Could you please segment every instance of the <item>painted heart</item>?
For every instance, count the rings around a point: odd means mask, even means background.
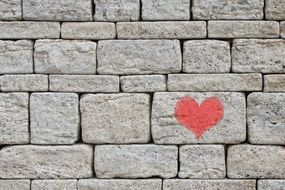
[[[208,130],[213,127],[220,122],[224,115],[224,108],[222,102],[216,97],[212,97],[208,98],[201,103],[201,105],[199,105],[196,101],[196,100],[191,97],[184,97],[180,99],[179,99],[177,103],[176,102],[175,112],[176,118],[181,125],[182,125],[192,132],[196,137],[198,139]]]

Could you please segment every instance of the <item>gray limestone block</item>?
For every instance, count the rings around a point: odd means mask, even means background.
[[[0,183],[0,190],[30,190],[30,180],[2,180],[1,178]]]
[[[285,38],[285,21],[281,21],[283,22],[280,22],[280,32],[281,38]]]
[[[31,190],[77,190],[77,179],[67,179],[63,180],[33,180],[31,184]]]
[[[18,20],[22,19],[22,12],[21,1],[23,0],[1,0],[0,3],[0,20]]]
[[[264,91],[267,92],[285,92],[285,75],[283,74],[275,74],[273,75],[264,75]]]
[[[6,179],[9,178],[24,178],[35,179],[42,178],[46,179],[63,178],[88,178],[92,177],[93,173],[92,169],[93,155],[93,147],[88,145],[76,144],[78,145],[66,146],[47,146],[25,145],[21,145],[15,146],[5,147],[0,150],[0,178]]]
[[[113,143],[117,144],[126,143],[147,143],[150,139],[150,97],[148,94],[128,93],[120,93],[118,94],[88,94],[83,96],[80,101],[82,136],[84,142],[89,143],[101,144],[104,143]]]
[[[284,190],[285,188],[285,180],[272,180],[266,179],[264,180],[258,180],[258,190]]]
[[[31,143],[36,144],[71,144],[75,143],[78,139],[79,135],[79,124],[80,122],[78,104],[78,95],[74,93],[33,93],[30,98],[30,121],[31,139]]]
[[[158,176],[162,178],[171,178],[176,176],[177,172],[177,166],[178,148],[175,146],[171,146],[153,145],[150,144],[146,145],[99,145],[95,147],[95,153],[94,164],[96,176],[99,178],[113,178],[117,177],[124,178],[146,178],[154,176]]]
[[[265,0],[265,16],[267,20],[285,20],[285,1],[283,0]]]

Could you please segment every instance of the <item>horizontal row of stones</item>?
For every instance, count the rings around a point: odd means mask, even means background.
[[[230,47],[230,42],[218,40],[190,40],[183,42],[183,52],[181,51],[180,42],[177,40],[102,40],[97,43],[92,41],[78,40],[44,39],[38,40],[34,43],[28,40],[8,41],[0,41],[0,74],[17,74],[26,73],[53,74],[109,74],[114,75],[137,74],[157,74],[178,73],[182,71],[188,73],[208,73],[243,72],[248,73],[252,72],[271,73],[285,73],[285,39],[234,39],[232,47]]]
[[[84,143],[95,144],[115,144],[148,143],[152,140],[157,144],[178,144],[201,143],[215,143],[234,144],[244,142],[247,136],[250,143],[259,144],[285,144],[285,130],[284,126],[285,122],[284,118],[285,112],[285,93],[264,93],[260,92],[252,93],[248,96],[246,105],[246,99],[244,93],[230,92],[158,92],[154,94],[152,103],[150,94],[138,93],[90,94],[85,94],[81,96],[80,101],[78,95],[74,93],[55,93],[48,92],[44,93],[32,93],[29,98],[29,93],[0,93],[0,144],[72,144],[78,142],[81,136]],[[224,115],[222,120],[214,127],[210,129],[198,139],[187,129],[180,125],[175,116],[175,106],[179,99],[188,96],[192,97],[200,103],[209,97],[218,97],[224,105]]]
[[[42,180],[36,179],[31,181],[29,180],[0,180],[0,185],[3,190],[52,190],[61,190],[65,189],[72,190],[90,190],[94,189],[99,190],[127,190],[125,189],[132,190],[181,190],[190,189],[197,190],[202,187],[208,190],[227,189],[234,190],[238,190],[242,189],[247,190],[256,190],[256,188],[259,190],[281,190],[285,185],[285,180],[273,180],[263,179],[256,181],[251,179],[243,180],[227,180],[223,179],[215,180],[202,180],[180,179],[164,179],[166,180],[158,179],[130,179],[132,180],[124,179],[82,179],[78,180],[74,179],[56,179]]]
[[[156,39],[160,38],[175,39],[191,39],[206,38],[207,36],[210,38],[261,38],[277,38],[280,36],[285,39],[285,21],[280,22],[274,21],[244,21],[241,20],[237,21],[171,21],[149,22],[121,22],[117,23],[105,22],[63,22],[60,26],[60,22],[50,22],[18,21],[10,22],[0,21],[0,39],[28,39],[51,38],[76,39],[90,39],[94,40],[119,38],[122,39]]]
[[[0,76],[0,91],[5,92],[41,92],[45,91],[58,92],[91,92],[95,93],[110,92],[159,92],[168,91],[179,92],[183,91],[214,92],[222,91],[220,92],[231,91],[235,92],[246,91],[285,92],[285,76],[284,74],[262,75],[257,73],[241,74],[230,73],[228,74],[179,74],[159,75],[141,75],[121,76],[121,77],[114,75],[54,75],[32,74],[4,75]]]
[[[285,2],[282,0],[254,0],[242,1],[220,0],[158,0],[154,1],[146,0],[110,0],[106,1],[98,0],[94,0],[95,9],[94,20],[97,21],[125,21],[148,20],[187,20],[191,19],[191,12],[194,20],[225,19],[262,19],[264,18],[270,20],[285,20]],[[18,20],[22,19],[27,20],[45,20],[68,21],[93,21],[93,0],[79,0],[75,1],[71,0],[61,0],[63,1],[53,0],[46,1],[44,0],[1,0],[0,5],[0,20]]]
[[[68,146],[49,146],[21,145],[5,147],[0,150],[0,177],[3,179],[35,179],[39,178],[43,179],[66,178],[89,178],[94,176],[93,169],[97,178],[148,178],[152,177],[171,178],[177,177],[181,178],[202,179],[222,179],[226,177],[233,178],[277,178],[275,179],[285,178],[285,148],[282,146],[252,145],[246,144],[229,146],[226,152],[223,145],[196,145],[170,146],[147,144],[149,145],[96,145],[94,151],[92,145],[79,144]],[[224,155],[227,151],[227,157]],[[177,166],[179,161],[180,167]]]

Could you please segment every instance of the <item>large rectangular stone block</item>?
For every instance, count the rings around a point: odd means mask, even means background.
[[[121,93],[117,94],[91,94],[85,95],[81,98],[80,103],[81,116],[82,136],[84,142],[100,144],[105,143],[114,143],[118,144],[123,143],[147,143],[150,139],[150,97],[148,94],[126,93]]]
[[[0,3],[0,20],[20,20],[22,17],[22,13],[21,0],[1,0]]]
[[[92,21],[92,0],[75,0],[77,1],[71,0],[35,0],[22,0],[23,2],[23,18],[26,20],[38,20],[43,21],[41,20],[56,21]]]
[[[30,187],[30,180],[0,180],[0,190],[31,190]]]
[[[267,20],[285,20],[285,1],[283,0],[265,0],[265,15]]]
[[[251,72],[272,73],[285,73],[285,50],[284,52],[285,46],[285,40],[281,39],[237,39],[233,41],[232,54],[232,70],[235,72]]]
[[[171,91],[262,91],[262,74],[234,74],[230,73],[228,74],[168,74],[168,90]]]
[[[227,168],[227,173],[229,178],[285,178],[285,148],[281,146],[255,145],[243,144],[245,145],[236,145],[228,147]]]
[[[275,21],[209,21],[208,24],[208,37],[211,38],[279,38],[279,23]]]
[[[23,21],[3,22],[0,21],[0,39],[30,39],[51,38],[59,38],[60,36],[60,23],[58,22],[43,22]]]
[[[29,115],[28,111],[29,107],[28,105],[29,101],[29,97],[28,93],[0,93],[0,144],[22,144],[29,143]]]
[[[206,38],[207,33],[206,28],[206,22],[202,21],[184,21],[170,22],[164,21],[166,22],[125,22],[117,23],[117,34],[119,39],[158,39],[162,38],[173,39],[202,38]]]
[[[285,92],[285,75],[283,74],[276,74],[274,75],[264,75],[264,91],[267,92]]]
[[[249,141],[254,144],[281,144],[285,145],[285,93],[252,93],[248,96],[247,103],[248,101],[247,108],[248,132]]]
[[[13,73],[17,74],[22,73],[32,73],[33,71],[33,43],[34,42],[25,40],[13,41],[4,41],[0,40],[0,74],[9,74]],[[1,31],[0,34],[1,36]]]
[[[175,146],[147,145],[99,145],[95,147],[95,158],[94,162],[95,172],[98,178],[113,178],[117,177],[124,178],[146,178],[154,176],[158,176],[164,178],[171,178],[176,176],[177,172],[177,166],[178,148]]]
[[[258,180],[258,185],[257,183],[258,190],[284,190],[285,186],[285,180],[271,180],[267,179],[269,180]]]
[[[79,133],[79,124],[80,122],[78,104],[78,95],[74,93],[33,93],[30,98],[30,121],[31,139],[31,143],[36,144],[71,144],[75,143],[78,139]]]
[[[226,0],[193,0],[192,3],[193,3],[192,7],[193,19],[196,20],[211,20],[218,19],[223,20],[246,19],[250,20],[259,19],[263,19],[263,15],[264,1],[262,0],[248,0],[244,1]]]
[[[245,140],[246,136],[246,112],[245,97],[243,93],[223,92],[159,92],[154,94],[152,109],[152,136],[155,143],[160,144],[176,144],[199,143],[221,143],[230,144],[239,143]],[[196,138],[194,134],[180,123],[176,118],[176,105],[181,98],[192,98],[196,100],[199,105],[208,98],[218,98],[223,108],[223,116],[220,122],[213,127],[207,130],[200,138]],[[219,112],[219,109],[209,111],[209,115],[212,112]],[[191,114],[186,116],[189,117],[191,118]],[[201,118],[203,119],[202,114]],[[187,110],[185,110],[186,114]]]
[[[119,75],[128,74],[149,74],[154,73],[159,74],[177,72],[181,71],[181,64],[182,60],[181,56],[180,45],[178,40],[111,40],[107,41],[99,41],[97,54],[98,60],[98,68],[97,70],[99,74],[115,74]]]
[[[68,179],[64,180],[33,180],[31,184],[31,190],[77,190],[77,179]]]
[[[162,188],[162,180],[160,179],[135,179],[137,180],[131,179],[84,179],[80,179],[78,182],[78,190],[95,190],[93,189],[100,190],[161,190]]]
[[[43,178],[90,178],[93,174],[92,167],[93,149],[91,145],[80,145],[66,146],[47,146],[25,145],[5,147],[0,150],[0,178],[28,178],[32,179]]]
[[[37,40],[35,44],[34,60],[35,68],[35,72],[38,73],[67,74],[96,74],[96,43],[91,41],[69,40],[53,40],[45,39],[43,40]]]

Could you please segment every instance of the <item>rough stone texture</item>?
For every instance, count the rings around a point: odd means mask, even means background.
[[[92,0],[60,0],[62,1],[56,0],[23,0],[23,18],[26,20],[35,20],[62,21],[92,21]]]
[[[285,1],[283,0],[266,0],[265,3],[266,1],[265,15],[267,20],[285,20]]]
[[[32,179],[41,178],[85,178],[92,177],[92,167],[93,149],[91,145],[80,145],[66,146],[43,146],[29,145],[15,146],[5,147],[0,150],[0,178],[28,178]]]
[[[208,20],[219,19],[224,20],[231,19],[229,20],[236,19],[263,19],[263,13],[264,1],[262,0],[248,0],[244,1],[222,0],[193,0],[192,11],[194,20]]]
[[[279,39],[249,39],[250,40],[242,39],[238,39],[233,41],[232,56],[232,70],[235,72],[250,72],[273,73],[285,73],[285,61],[284,56],[285,58],[285,40]]]
[[[229,178],[285,178],[285,148],[281,146],[270,146],[266,145],[262,146],[254,145],[249,145],[245,144],[243,145],[235,145],[228,148],[227,169],[227,173]]]
[[[30,120],[31,139],[31,143],[38,144],[73,144],[78,140],[79,126],[80,121],[79,117],[78,102],[78,94],[69,93],[33,93],[30,98]]]
[[[226,143],[233,144],[241,142],[245,140],[246,136],[246,112],[245,99],[244,94],[240,93],[222,92],[213,93],[209,92],[201,93],[203,92],[193,92],[189,93],[177,92],[159,92],[154,94],[154,98],[152,108],[152,136],[155,143],[162,144],[176,144],[199,143]],[[224,108],[224,116],[222,120],[214,127],[210,129],[206,132],[198,139],[196,139],[193,133],[178,123],[175,117],[175,106],[178,100],[183,97],[189,97],[189,96],[195,99],[200,105],[206,98],[213,97],[218,97],[222,101]]]
[[[121,179],[83,179],[78,181],[78,190],[95,190],[93,189],[100,190],[161,190],[162,188],[162,180],[160,179],[139,179],[135,180]]]
[[[202,188],[201,187],[205,190],[252,190],[256,190],[255,185],[256,184],[255,180],[202,180],[176,179],[170,179],[168,180],[164,180],[163,185],[163,190],[189,190],[187,189],[199,190]]]
[[[28,107],[29,97],[28,93],[0,93],[0,144],[24,144],[29,142],[29,128],[28,130],[29,122]],[[0,171],[1,173],[1,168]]]
[[[208,24],[208,37],[211,38],[278,38],[279,36],[279,23],[275,21],[209,21]]]
[[[181,64],[182,60],[181,55],[180,44],[178,40],[118,40],[114,41],[110,40],[108,41],[99,41],[97,54],[98,60],[98,66],[97,70],[99,74],[150,74],[152,73],[157,74],[161,74],[174,72],[175,73],[181,71]]]
[[[279,74],[281,75],[264,75],[264,91],[267,92],[285,92],[285,75]]]
[[[249,141],[254,144],[281,144],[285,145],[285,102],[285,93],[253,93],[248,96],[247,102],[248,101],[247,107],[248,129],[248,133]]]
[[[95,11],[94,20],[99,21],[134,21],[139,20],[140,14],[140,0],[107,0],[109,1],[101,0],[94,0],[95,4]]]
[[[31,190],[77,190],[77,181],[75,178],[74,180],[70,179],[71,180],[34,180],[32,181]]]
[[[101,22],[85,22],[81,23],[77,22],[64,22],[63,24],[62,22],[61,33],[61,37],[64,39],[90,39],[95,40],[100,39],[98,40],[105,39],[113,39],[117,36],[116,35],[115,23]]]
[[[225,151],[223,145],[185,145],[180,148],[179,152],[180,156],[179,155],[180,166],[179,177],[182,178],[224,178],[226,174],[225,157]]]
[[[81,117],[82,137],[84,142],[89,143],[114,143],[118,144],[123,143],[147,143],[150,139],[150,96],[147,94],[135,94],[122,93],[118,94],[90,94],[82,97],[80,103]]]
[[[142,19],[145,20],[189,20],[190,18],[190,0],[158,0],[154,1],[148,0],[142,0]]]
[[[19,73],[32,73],[33,71],[33,43],[34,42],[25,40],[13,41],[4,41],[0,40],[0,74]],[[1,31],[0,34],[1,36]]]
[[[149,92],[166,91],[166,76],[162,75],[138,75],[134,76],[123,76],[120,78],[121,82],[121,88],[123,92]]]
[[[21,4],[21,0],[1,0],[0,3],[0,20],[20,20],[22,17],[22,15],[21,10],[22,12]]]
[[[258,190],[284,190],[285,184],[285,180],[258,180]]]
[[[38,73],[69,74],[96,74],[96,43],[91,41],[67,40],[52,40],[46,39],[44,40],[37,40],[35,44],[35,51],[34,55],[35,67],[35,72]]]
[[[18,21],[10,22],[1,22],[0,20],[0,39],[30,39],[51,38],[59,38],[60,36],[60,23],[56,22],[36,22],[28,21],[22,22]]]
[[[94,76],[90,75],[51,75],[49,76],[50,86],[50,91],[55,91],[74,92],[119,92],[119,76],[97,75]]]
[[[262,74],[234,74],[230,73],[228,74],[172,74],[168,75],[168,82],[167,86],[169,91],[262,91]]]
[[[46,75],[28,74],[30,75],[6,75],[0,76],[0,87],[1,91],[48,91],[48,76]]]
[[[280,34],[281,38],[285,38],[285,21],[281,22],[280,23],[280,31],[281,29]]]
[[[127,22],[117,23],[117,32],[118,38],[127,39],[160,39],[164,38],[171,39],[177,39],[202,38],[206,38],[206,22],[202,21],[184,21],[170,22],[164,21],[166,22]]]
[[[30,180],[0,180],[0,190],[30,190]]]
[[[183,72],[192,73],[210,73],[229,72],[231,67],[231,63],[230,46],[229,42],[214,40],[191,40],[184,42],[183,48]]]
[[[177,172],[177,166],[178,148],[175,146],[147,145],[100,145],[95,147],[95,155],[94,162],[95,172],[98,178],[112,178],[116,177],[125,178],[145,178],[154,176],[158,176],[164,178],[171,178],[176,176]]]

